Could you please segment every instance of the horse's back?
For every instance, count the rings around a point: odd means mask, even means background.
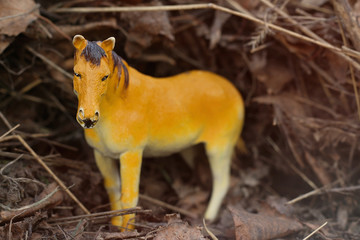
[[[238,138],[241,131],[244,119],[244,104],[241,95],[232,83],[228,80],[216,74],[205,71],[192,71],[188,81],[194,92],[193,104],[191,104],[192,109],[192,114],[202,121],[203,121],[204,127],[203,131],[199,139],[200,143],[202,141],[210,142],[214,141],[218,142],[224,140],[224,144],[228,144],[228,141],[231,141],[233,145]]]
[[[151,82],[156,86],[153,86],[153,98],[157,100],[152,105],[151,113],[153,117],[152,122],[153,135],[162,136],[172,133],[180,140],[182,135],[184,136],[184,142],[191,141],[198,142],[211,141],[211,139],[218,139],[222,137],[236,140],[241,130],[244,116],[244,108],[242,98],[236,88],[226,79],[216,74],[206,71],[194,70],[176,75],[172,77],[155,79]]]

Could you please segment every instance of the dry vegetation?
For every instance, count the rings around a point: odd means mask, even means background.
[[[209,6],[206,1],[174,0],[81,1],[3,0],[0,4],[0,181],[0,239],[176,239],[231,239],[304,239],[360,239],[359,161],[360,105],[358,93],[360,63],[360,2],[352,0],[244,0],[213,1]],[[249,154],[236,153],[233,160],[231,188],[224,202],[218,221],[204,225],[200,217],[206,206],[210,188],[209,181],[211,177],[204,157],[200,154],[196,169],[193,173],[177,155],[162,159],[150,159],[144,162],[142,171],[140,208],[117,212],[109,212],[101,177],[95,166],[91,150],[84,141],[81,127],[74,121],[77,102],[72,90],[73,47],[70,40],[76,34],[83,34],[87,39],[102,40],[113,35],[117,41],[116,52],[140,71],[155,76],[166,76],[192,69],[204,69],[215,72],[230,79],[243,95],[246,103],[246,121],[243,135]],[[112,214],[124,214],[128,212],[137,212],[136,231],[121,233],[108,222]],[[170,214],[180,212],[181,216]]]

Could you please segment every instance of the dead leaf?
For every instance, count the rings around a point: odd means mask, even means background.
[[[311,167],[315,174],[322,184],[323,185],[327,185],[331,183],[331,178],[328,173],[326,169],[321,164],[321,163],[323,160],[321,158],[317,159],[313,156],[307,151],[305,151],[305,158]]]
[[[259,103],[268,104],[272,104],[278,107],[279,107],[282,112],[286,113],[287,116],[300,118],[306,116],[306,112],[304,106],[300,102],[295,99],[295,94],[292,94],[288,93],[286,94],[282,94],[274,96],[263,96],[255,98],[254,101]]]
[[[171,40],[175,39],[172,33],[172,27],[168,15],[167,11],[159,11],[157,12],[131,12],[123,13],[121,16],[124,21],[128,22],[130,26],[128,35],[127,40],[125,45],[125,49],[127,56],[132,57],[139,57],[144,49],[150,46],[153,40],[153,38],[161,34]],[[158,1],[155,1],[151,4],[157,6],[163,5]]]
[[[268,196],[266,199],[266,204],[270,207],[272,211],[276,211],[278,215],[280,213],[281,215],[290,216],[292,215],[295,209],[293,205],[287,204],[289,200],[283,197],[275,196],[271,195],[273,196]]]
[[[349,209],[348,207],[344,205],[340,205],[338,209],[337,210],[337,221],[339,225],[342,230],[345,230],[348,222],[349,220]]]
[[[0,45],[0,52],[1,54],[10,43],[11,43],[15,36],[25,31],[27,27],[32,21],[36,20],[39,13],[38,6],[33,0],[2,0],[0,3],[0,36],[1,40]]]
[[[258,186],[261,180],[262,179],[267,176],[268,176],[270,171],[268,166],[267,166],[260,164],[256,164],[259,165],[254,168],[248,169],[245,171],[240,172],[241,177],[241,181],[243,185],[251,187],[255,187]]]
[[[168,221],[168,225],[165,227],[159,229],[157,235],[154,239],[155,240],[177,239],[186,240],[190,240],[195,239],[204,240],[206,239],[202,234],[199,228],[190,226],[185,222],[182,221],[177,214],[170,214],[172,215],[168,215],[169,220]]]
[[[303,59],[312,60],[318,51],[320,50],[316,45],[308,43],[293,37],[279,33],[275,35],[276,39],[282,43],[289,51],[293,53],[299,57]]]
[[[177,205],[184,209],[191,209],[191,211],[199,215],[200,215],[204,212],[206,205],[207,200],[210,192],[197,189],[192,186],[188,184],[185,184],[182,180],[178,179],[175,179],[174,184],[173,182],[172,187],[176,192],[180,199],[178,204]]]
[[[263,240],[276,238],[285,236],[293,233],[302,229],[303,228],[302,224],[295,220],[285,217],[281,217],[265,215],[260,213],[256,214],[249,213],[243,210],[237,209],[233,207],[228,207],[232,214],[235,226],[235,230],[236,240]]]
[[[293,74],[290,70],[286,63],[284,64],[283,60],[280,61],[276,59],[268,59],[265,54],[253,54],[249,66],[251,71],[256,77],[260,82],[264,83],[266,87],[269,94],[276,94],[280,92],[284,87],[288,83],[293,79]]]
[[[326,59],[322,59],[320,63],[322,64],[329,65],[324,67],[324,69],[329,69],[330,75],[332,75],[339,83],[343,84],[347,82],[347,77],[349,65],[343,58],[337,57],[339,56],[331,51],[327,51],[323,54],[325,55],[324,58]]]
[[[216,11],[215,14],[215,18],[210,31],[210,49],[214,49],[217,44],[220,40],[221,36],[222,28],[225,22],[229,19],[231,15],[230,14],[219,11]]]

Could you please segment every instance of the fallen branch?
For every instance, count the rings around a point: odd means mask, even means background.
[[[55,206],[59,204],[63,201],[63,194],[59,189],[56,183],[53,183],[48,185],[40,195],[40,200],[34,203],[20,208],[2,211],[0,213],[0,224],[3,223],[8,222],[14,219],[22,218],[26,216],[34,215],[38,210],[45,209]]]

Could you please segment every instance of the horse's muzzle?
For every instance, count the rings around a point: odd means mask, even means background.
[[[80,109],[77,115],[77,120],[80,125],[84,128],[93,128],[95,126],[99,119],[99,113],[100,112],[96,111],[94,116],[90,118],[86,118],[85,119],[84,114],[82,109]]]

